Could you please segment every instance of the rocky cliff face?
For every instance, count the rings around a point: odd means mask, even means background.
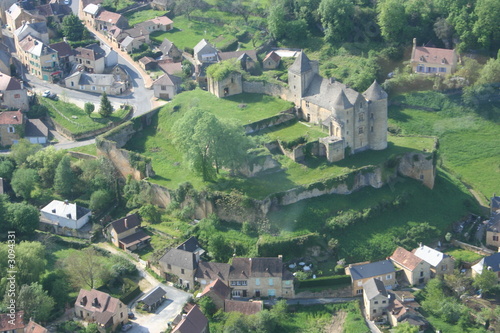
[[[414,153],[408,153],[402,156],[397,169],[399,174],[418,180],[420,180],[423,184],[431,189],[433,189],[436,173],[434,157],[432,154]]]

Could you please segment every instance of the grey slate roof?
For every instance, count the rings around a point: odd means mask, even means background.
[[[491,203],[490,204],[493,211],[500,209],[500,196],[498,196],[494,195],[491,199]]]
[[[382,296],[388,297],[387,292],[383,282],[377,279],[371,278],[366,282],[363,286],[364,293],[369,300],[379,295],[384,295]]]
[[[395,272],[394,266],[390,260],[381,261],[365,264],[353,266],[350,266],[350,274],[353,280],[356,280],[368,278]]]
[[[477,267],[476,272],[481,273],[483,268],[491,267],[492,272],[499,272],[500,270],[500,253],[495,253],[495,254],[485,257],[477,264],[472,267],[472,268]]]
[[[219,279],[227,283],[229,276],[230,269],[231,265],[224,263],[208,262],[200,261],[198,264],[198,268],[196,272],[195,277],[199,280],[203,279],[208,280],[212,280]]]
[[[53,200],[53,201],[43,208],[42,207],[42,211],[51,214],[66,218],[69,218],[73,220],[77,220],[84,216],[91,211],[85,207],[79,206],[75,203],[71,203],[57,200]]]
[[[178,249],[194,253],[195,252],[201,249],[201,247],[196,238],[197,237],[190,237],[190,238],[178,246],[177,249]]]
[[[115,80],[114,75],[110,74],[89,74],[83,73],[80,77],[79,84],[82,85],[86,85],[107,86],[111,86],[114,84]]]
[[[364,97],[368,100],[376,100],[387,99],[388,95],[387,94],[378,83],[376,79],[372,84],[363,94]]]
[[[360,95],[358,92],[348,87],[343,83],[330,79],[326,79],[316,74],[313,78],[305,94],[304,98],[305,100],[329,110],[332,110],[336,108],[337,101],[342,90],[346,98],[345,100],[343,95],[341,101],[346,106],[355,104]]]
[[[177,249],[170,249],[165,255],[160,258],[160,262],[174,266],[187,269],[194,270],[197,266],[196,258],[194,253],[189,252]]]
[[[197,54],[201,52],[202,51],[204,51],[204,53],[217,53],[217,50],[209,43],[204,39],[202,39],[194,48],[194,54]]]
[[[122,233],[130,229],[140,226],[141,222],[141,221],[140,217],[136,214],[132,214],[120,219],[114,221],[110,223],[110,227],[114,229],[117,233],[118,234]]]
[[[347,109],[353,107],[353,106],[348,99],[345,93],[343,88],[342,87],[333,105],[337,109]]]
[[[160,300],[164,296],[165,296],[167,292],[159,285],[139,300],[139,302],[141,302],[149,306],[153,305]]]
[[[26,120],[25,133],[25,137],[43,137],[47,138],[48,136],[49,131],[46,125],[39,119],[28,119]]]
[[[182,83],[182,79],[179,77],[165,73],[165,74],[161,76],[156,80],[153,83],[153,85],[161,85],[172,86],[179,85]]]
[[[281,277],[285,275],[286,269],[284,269],[282,259],[277,257],[272,257],[270,258],[233,258],[233,260],[229,274],[229,279],[236,279],[252,277],[262,278],[269,277]]]
[[[239,50],[241,51],[225,52],[219,52],[218,55],[221,61],[231,59],[238,58],[236,59],[241,60],[246,56],[251,58],[254,62],[258,62],[258,60],[256,50]]]
[[[159,48],[165,56],[168,52],[169,52],[174,45],[175,44],[165,38],[163,42],[162,43]]]
[[[296,74],[299,74],[312,70],[312,68],[310,62],[311,62],[307,56],[304,52],[300,52],[298,56],[292,65],[290,66],[289,71],[290,71]]]

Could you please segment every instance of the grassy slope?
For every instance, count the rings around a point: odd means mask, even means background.
[[[456,174],[460,176],[462,180],[471,185],[488,198],[498,190],[498,178],[500,174],[500,165],[498,157],[500,153],[500,137],[497,123],[480,117],[472,110],[459,106],[458,101],[436,93],[420,93],[400,97],[399,99],[410,104],[423,104],[430,107],[442,108],[441,112],[433,112],[397,107],[390,107],[389,112],[390,119],[389,124],[401,128],[402,132],[408,134],[422,134],[439,136],[440,142],[440,153],[444,166],[450,169]],[[495,108],[492,105],[481,108]]]

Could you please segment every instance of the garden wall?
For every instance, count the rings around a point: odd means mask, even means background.
[[[290,108],[290,109],[283,111],[279,114],[274,116],[257,121],[243,126],[246,134],[249,134],[257,132],[261,130],[282,124],[296,120],[297,118],[294,107]]]
[[[295,100],[295,98],[288,88],[285,87],[278,84],[271,83],[260,81],[243,81],[243,92],[249,93],[264,94],[279,97],[284,100],[289,100],[287,101]]]

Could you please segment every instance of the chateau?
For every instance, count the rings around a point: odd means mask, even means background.
[[[296,59],[288,70],[288,89],[280,87],[272,87],[267,82],[261,92],[278,96],[295,103],[298,117],[308,122],[322,126],[328,130],[329,136],[319,139],[319,144],[314,154],[320,156],[324,156],[331,162],[342,160],[345,156],[345,151],[348,147],[351,153],[357,153],[368,149],[375,150],[381,150],[387,148],[387,94],[376,81],[362,94],[337,81],[333,78],[325,79],[319,75],[318,62],[310,60],[304,52],[300,52]],[[248,91],[240,73],[233,73],[220,81],[215,81],[209,77],[208,87],[210,92],[219,97],[232,95],[244,92],[255,92],[255,88]]]

